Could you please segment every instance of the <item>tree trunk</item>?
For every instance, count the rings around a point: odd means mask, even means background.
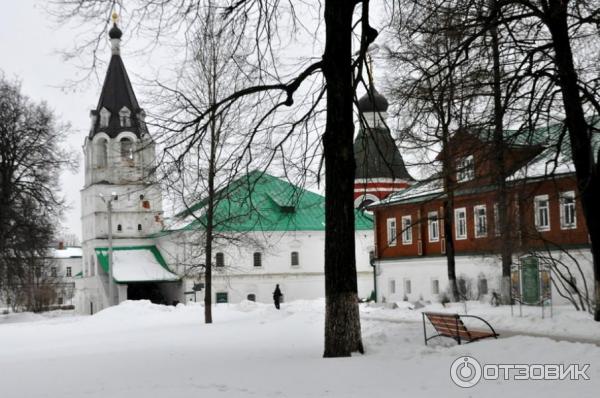
[[[454,203],[453,192],[448,192],[448,199],[444,201],[443,205],[444,211],[444,233],[446,245],[447,272],[449,283],[449,292],[451,296],[450,300],[454,302],[459,301],[459,294],[456,277],[456,271],[455,252],[454,241],[452,235],[452,223]]]
[[[567,18],[568,1],[551,0],[549,4],[546,21],[551,34],[556,55],[555,59],[566,117],[565,122],[570,138],[572,157],[574,163],[579,193],[591,243],[591,249],[593,260],[595,294],[595,304],[594,319],[600,322],[600,225],[598,221],[600,217],[600,184],[597,166],[594,163],[594,156],[589,129],[585,117],[578,85],[578,77],[574,65]]]
[[[493,143],[495,162],[495,177],[497,188],[498,219],[494,221],[500,224],[496,227],[500,233],[500,248],[502,269],[501,290],[501,302],[504,304],[511,304],[510,276],[512,264],[512,243],[511,230],[508,215],[508,211],[505,163],[504,152],[504,140],[503,123],[504,109],[502,105],[502,96],[500,54],[498,32],[497,28],[494,24],[490,29],[492,42],[493,76],[494,116],[494,124]],[[495,8],[496,0],[491,0],[493,8]]]
[[[454,302],[459,301],[459,294],[456,277],[456,266],[454,241],[452,233],[453,226],[454,194],[453,169],[450,164],[451,152],[448,145],[449,135],[449,130],[447,126],[443,126],[442,135],[442,172],[444,180],[444,188],[446,192],[446,198],[443,203],[444,219],[444,233],[446,249],[447,268],[447,272],[449,283],[449,292],[451,296],[450,300]]]
[[[326,43],[323,59],[323,71],[327,86],[327,120],[323,140],[325,164],[325,216],[326,220],[325,243],[325,292],[326,300],[325,323],[325,340],[324,357],[335,357],[350,356],[353,351],[363,352],[358,301],[355,256],[355,224],[353,198],[355,167],[353,148],[354,129],[353,112],[352,62],[351,58],[352,22],[354,3],[344,0],[326,0],[325,5]]]

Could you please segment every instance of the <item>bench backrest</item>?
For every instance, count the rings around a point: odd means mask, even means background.
[[[467,337],[469,333],[464,324],[460,318],[459,314],[436,313],[432,313],[424,313],[438,332],[441,334],[459,337]]]

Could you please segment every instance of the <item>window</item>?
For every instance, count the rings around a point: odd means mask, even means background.
[[[431,282],[431,293],[434,294],[439,294],[439,280],[437,279],[432,279]]]
[[[58,297],[57,302],[58,305],[63,305],[63,297]]]
[[[57,277],[57,268],[55,267],[51,267],[51,276],[53,277]]]
[[[250,301],[255,302],[256,300],[256,295],[252,293],[247,295],[247,300]]]
[[[457,164],[457,182],[463,182],[473,180],[475,175],[474,165],[474,161],[473,154],[465,157],[458,159]]]
[[[487,222],[486,205],[478,205],[474,207],[474,217],[475,237],[478,238],[487,237]]]
[[[121,146],[121,159],[129,161],[133,161],[133,143],[131,139],[127,138],[123,138],[120,142]]]
[[[560,195],[560,211],[561,229],[572,229],[576,228],[576,224],[575,191],[569,191],[567,192],[562,192]]]
[[[100,112],[100,126],[101,128],[105,128],[108,127],[110,118],[110,110],[109,112],[106,108],[102,108]]]
[[[428,231],[429,241],[431,242],[435,242],[439,241],[439,223],[437,210],[433,212],[429,212],[428,215]]]
[[[256,267],[261,267],[262,265],[262,256],[260,252],[255,252],[253,255],[253,266]]]
[[[72,267],[66,267],[66,277],[71,277],[72,275]]]
[[[228,293],[226,292],[217,292],[216,295],[216,303],[228,303]]]
[[[299,253],[295,251],[291,252],[291,266],[299,266]]]
[[[390,280],[389,283],[389,294],[395,294],[396,292],[396,285],[395,280]]]
[[[224,267],[224,255],[222,252],[218,252],[217,254],[216,252],[216,267]]]
[[[534,202],[535,226],[538,231],[546,231],[550,230],[550,226],[549,201],[548,195],[541,195],[534,198]]]
[[[120,111],[119,114],[119,118],[121,127],[130,127],[131,125],[131,121],[130,117],[131,113],[127,107],[123,107]]]
[[[478,292],[480,296],[488,294],[488,283],[486,278],[482,277],[480,277],[478,281]]]
[[[412,244],[412,224],[411,217],[410,215],[408,216],[403,216],[402,219],[402,243],[405,245]]]
[[[91,255],[90,258],[90,276],[94,276],[95,274],[95,266],[94,255]]]
[[[467,239],[467,233],[466,212],[466,208],[459,208],[455,210],[455,236],[457,240],[462,240]]]
[[[396,236],[397,232],[396,225],[396,219],[394,218],[388,218],[387,221],[387,238],[388,246],[396,246],[396,240],[397,242]]]
[[[117,226],[117,231],[120,232],[122,231],[122,226],[123,225],[119,224]]]
[[[138,224],[137,229],[139,230],[137,231],[142,231],[142,224]]]
[[[499,214],[499,208],[498,203],[495,203],[493,207],[494,225],[494,232],[495,236],[500,236],[501,230]]]
[[[108,152],[108,143],[106,139],[102,139],[98,140],[95,146],[96,154],[96,159],[97,167],[101,168],[105,168],[107,166]]]
[[[404,282],[404,295],[411,294],[411,280],[409,279],[405,279]]]

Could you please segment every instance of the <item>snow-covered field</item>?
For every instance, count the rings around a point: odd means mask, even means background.
[[[458,346],[446,340],[429,346],[424,346],[420,312],[404,308],[388,309],[363,306],[363,337],[367,353],[349,358],[323,359],[323,300],[286,303],[279,312],[271,306],[246,302],[236,305],[216,305],[213,325],[203,325],[203,308],[198,305],[171,307],[158,306],[145,302],[126,302],[90,317],[56,313],[46,315],[14,314],[0,317],[0,398],[62,397],[306,397],[503,397],[510,396],[579,397],[597,397],[600,390],[600,348],[596,345],[553,340],[542,337],[516,336]],[[588,381],[483,381],[468,390],[452,384],[449,367],[455,359],[468,354],[482,363],[519,364],[552,364],[567,363],[590,364]],[[568,325],[579,335],[600,340],[600,327],[584,314],[577,314],[566,308],[557,309],[554,318],[545,321],[531,315],[522,318],[511,318],[509,309],[470,304],[473,314],[485,314],[500,330],[532,327],[535,332],[550,330],[555,335],[569,335]]]

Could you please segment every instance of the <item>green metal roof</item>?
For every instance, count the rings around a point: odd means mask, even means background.
[[[225,189],[216,194],[217,200],[215,211],[215,230],[222,232],[279,231],[321,231],[325,229],[325,200],[323,196],[298,187],[284,180],[259,171],[253,171],[234,181]],[[181,228],[172,228],[178,231],[203,229],[206,223],[204,209],[208,200],[204,199],[187,210],[176,215],[176,219],[189,219],[190,222]],[[371,217],[359,211],[355,211],[356,230],[371,230],[373,226],[373,221]]]

